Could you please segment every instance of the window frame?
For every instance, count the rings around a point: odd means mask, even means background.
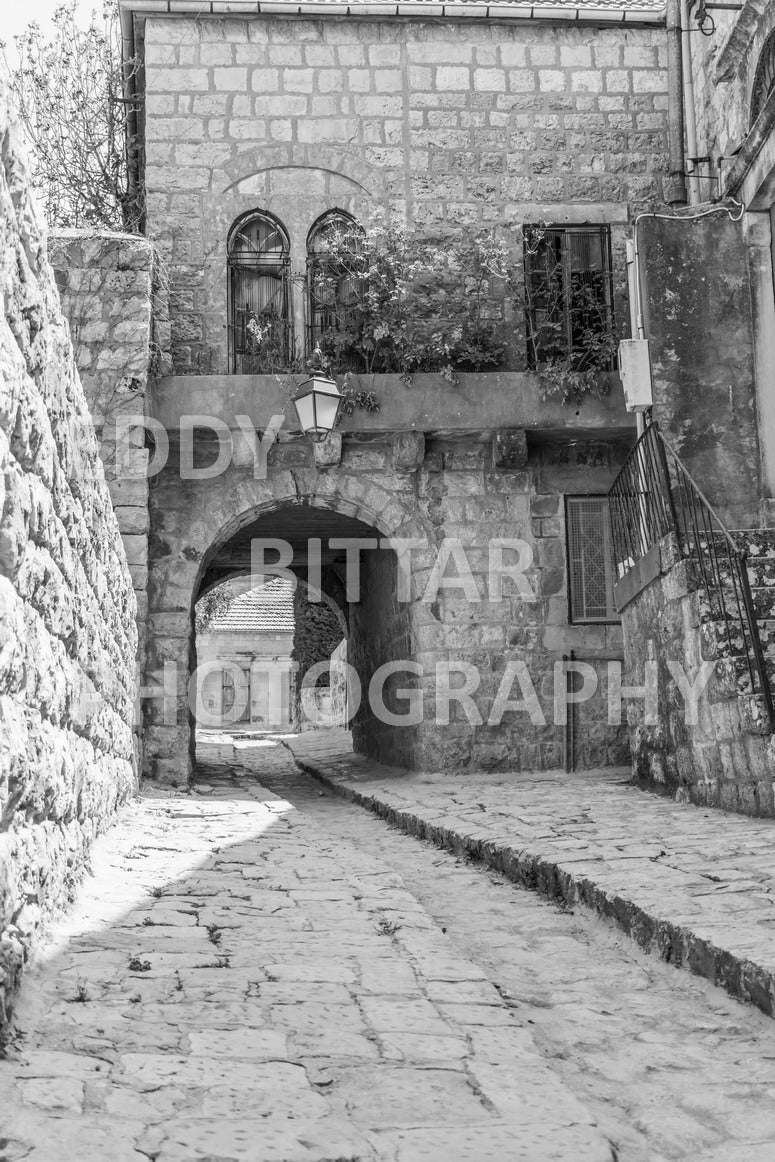
[[[571,358],[575,349],[573,342],[572,298],[568,296],[567,288],[571,283],[573,272],[571,264],[572,256],[569,240],[572,235],[595,235],[599,239],[601,253],[605,311],[607,328],[613,332],[615,324],[613,263],[610,225],[604,223],[564,224],[551,224],[544,226],[534,223],[523,226],[523,273],[525,288],[525,340],[527,351],[527,367],[534,371],[540,364],[539,350],[530,335],[538,335],[540,328],[535,324],[537,309],[531,300],[534,275],[541,274],[529,249],[531,235],[538,231],[543,232],[545,238],[559,236],[561,244],[561,262],[563,271],[562,312],[565,334],[564,354]]]
[[[325,265],[314,251],[315,240],[330,227],[338,223],[356,235],[363,235],[363,228],[353,215],[336,207],[327,210],[316,219],[308,232],[306,242],[306,285],[305,304],[306,316],[305,337],[307,354],[310,354],[320,342],[321,338],[330,327],[318,327],[315,316],[322,313],[320,305],[315,303],[314,296],[315,271]],[[339,316],[339,311],[346,313],[348,305],[337,300],[331,313]],[[351,370],[363,370],[355,367]]]
[[[607,493],[567,493],[564,497],[565,547],[567,590],[567,613],[569,625],[621,625],[621,616],[616,612],[613,596],[613,592],[616,576],[610,516],[610,502]],[[571,527],[570,510],[574,502],[594,500],[604,502],[606,517],[604,528],[605,546],[603,560],[605,571],[607,602],[607,615],[603,617],[586,617],[576,616],[574,610],[574,591],[571,546]]]
[[[291,280],[291,249],[289,232],[277,216],[263,209],[253,209],[239,216],[231,226],[227,240],[227,325],[228,365],[230,374],[271,374],[280,370],[286,370],[294,356],[294,316]],[[236,316],[238,308],[235,303],[235,273],[241,268],[247,271],[259,272],[263,266],[266,270],[264,277],[277,277],[280,284],[282,296],[282,309],[280,313],[284,328],[281,366],[273,366],[263,371],[244,371],[239,361],[250,355],[244,344],[240,347],[237,340],[238,325]],[[235,241],[244,230],[256,221],[262,221],[276,232],[282,244],[278,260],[252,263],[248,261],[240,262],[235,259]],[[263,252],[256,251],[257,257]]]

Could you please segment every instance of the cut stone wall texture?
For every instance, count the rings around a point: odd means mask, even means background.
[[[100,451],[131,574],[138,607],[139,669],[144,663],[148,565],[148,452],[143,429],[123,427],[130,417],[144,417],[149,379],[169,371],[169,328],[166,277],[152,244],[142,237],[112,233],[71,230],[57,232],[49,238],[48,256],[55,273],[62,309],[69,323],[77,367],[99,439]]]
[[[657,666],[658,712],[649,722],[645,702],[637,697],[627,703],[634,774],[641,785],[678,799],[752,815],[775,816],[772,740],[762,697],[752,694],[738,629],[732,626],[732,639],[738,638],[739,656],[730,653],[726,626],[710,612],[699,569],[689,560],[678,557],[672,536],[661,542],[661,574],[624,609],[625,686],[643,687],[648,662]],[[766,604],[771,588],[775,544],[772,533],[734,534],[741,544],[751,538],[751,580],[758,580],[757,605]],[[699,700],[696,722],[686,720],[685,703],[669,667],[680,665],[691,683],[696,681],[702,662],[715,663],[715,670]],[[769,672],[772,676],[771,649],[765,639]]]
[[[400,691],[417,685],[425,698],[424,722],[392,726],[376,720],[364,704],[354,722],[355,749],[389,764],[449,771],[495,769],[515,772],[557,768],[563,764],[566,731],[552,720],[554,665],[570,652],[593,665],[622,657],[620,624],[569,625],[563,494],[606,493],[628,446],[602,442],[548,443],[532,449],[525,470],[493,470],[491,442],[427,440],[424,462],[411,472],[393,469],[390,441],[362,443],[345,438],[340,469],[318,469],[309,442],[299,439],[276,444],[269,453],[267,479],[255,481],[251,467],[233,463],[222,475],[204,480],[182,479],[175,457],[150,481],[151,522],[154,533],[149,585],[150,600],[147,687],[161,687],[165,665],[178,668],[177,710],[173,720],[160,698],[146,702],[146,768],[151,778],[182,785],[190,774],[190,724],[185,690],[192,649],[191,607],[212,552],[266,512],[308,507],[310,520],[335,513],[365,522],[377,537],[400,537],[420,543],[411,556],[411,601],[398,602],[393,553],[362,552],[362,601],[349,607],[348,660],[359,676],[365,697],[375,668],[394,660],[419,664],[422,673],[397,672],[385,682],[385,707],[395,715],[406,715],[410,707]],[[603,692],[595,706],[579,707],[577,767],[597,766],[626,759],[626,727],[608,726]],[[484,722],[474,728],[461,707],[453,702],[449,723],[436,723],[436,665],[460,660],[477,668],[481,680],[475,698]],[[525,601],[506,577],[500,599],[488,599],[489,542],[499,538],[524,540],[533,556],[527,575],[536,600]],[[527,712],[505,711],[502,721],[488,726],[487,719],[510,659],[526,664],[547,722],[532,722]],[[461,547],[481,599],[473,600],[454,586],[440,588],[436,600],[424,600],[437,550],[445,541]],[[450,558],[445,577],[454,578],[459,570]],[[504,562],[511,564],[516,554],[507,549]],[[521,698],[516,681],[510,698]]]
[[[630,210],[661,202],[668,160],[666,39],[662,28],[559,27],[549,22],[521,22],[327,18],[178,19],[150,13],[144,25],[147,227],[170,266],[173,296],[172,349],[176,372],[202,374],[227,370],[226,239],[238,216],[259,208],[278,214],[289,234],[292,272],[304,276],[308,232],[322,212],[338,207],[363,221],[386,210],[418,231],[517,229],[526,221],[627,224]],[[525,348],[521,312],[515,311],[512,359],[519,360]],[[617,231],[613,238],[617,269],[625,269]],[[295,313],[302,318],[302,290],[294,283]]]
[[[132,729],[136,693],[136,607],[132,584],[86,398],[76,370],[68,327],[61,313],[54,274],[48,262],[43,220],[30,194],[28,174],[10,117],[4,80],[0,79],[0,286],[4,303],[0,356],[0,830],[0,1025],[7,1019],[15,988],[34,938],[50,914],[71,900],[95,835],[107,826],[134,786],[136,765]]]

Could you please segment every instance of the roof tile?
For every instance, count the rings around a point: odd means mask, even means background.
[[[293,592],[291,581],[281,578],[277,578],[267,583],[251,589],[236,597],[223,612],[215,616],[208,626],[206,632],[294,633]]]

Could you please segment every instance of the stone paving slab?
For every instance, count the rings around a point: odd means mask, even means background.
[[[612,1162],[613,1152],[589,1111],[545,1064],[530,1033],[478,967],[460,955],[391,869],[336,839],[257,783],[249,791],[219,787],[207,798],[157,794],[129,805],[118,825],[94,845],[94,875],[23,983],[16,1015],[16,1036],[0,1066],[0,1154],[6,1162],[102,1162],[110,1160],[297,1162],[392,1160],[396,1162],[476,1162],[499,1158],[537,1162]],[[289,752],[277,745],[278,758],[292,771]]]
[[[758,820],[660,798],[631,786],[622,770],[561,774],[513,775],[473,773],[462,776],[409,772],[383,766],[353,754],[347,731],[314,731],[285,739],[299,766],[340,794],[364,806],[409,833],[488,864],[519,883],[570,905],[582,904],[615,923],[646,950],[710,980],[733,995],[775,1016],[775,820]]]

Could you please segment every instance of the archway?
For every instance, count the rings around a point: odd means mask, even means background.
[[[194,629],[195,676],[192,688],[196,761],[208,763],[219,757],[231,738],[245,739],[268,733],[292,733],[324,726],[344,726],[348,724],[346,666],[349,630],[346,612],[327,594],[319,590],[310,595],[308,582],[297,576],[295,585],[286,577],[259,578],[234,571],[227,579],[203,587],[195,606]],[[302,689],[297,678],[309,673],[317,678],[316,686]]]
[[[411,588],[399,584],[399,559],[380,528],[352,514],[300,500],[289,500],[261,509],[240,522],[236,529],[227,527],[203,557],[193,595],[192,611],[200,598],[228,579],[246,578],[251,587],[276,576],[296,579],[302,600],[334,606],[347,632],[347,663],[352,674],[350,720],[356,750],[387,762],[409,765],[418,746],[420,723],[412,712],[411,690],[419,685],[418,675],[409,672],[400,664],[413,661],[415,637]],[[192,634],[191,671],[197,670],[196,634]],[[190,755],[195,761],[194,722],[190,716]],[[304,683],[305,673],[295,675],[296,684]],[[372,685],[376,673],[379,685]]]

